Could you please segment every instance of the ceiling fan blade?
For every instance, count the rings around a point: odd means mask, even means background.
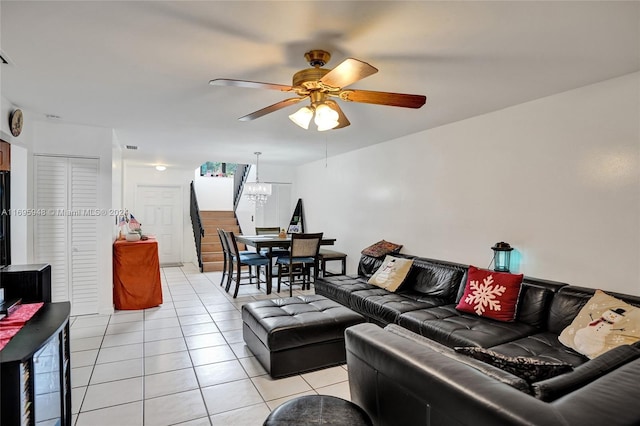
[[[297,103],[309,97],[307,95],[306,97],[294,98],[286,99],[277,103],[256,111],[252,113],[239,118],[240,121],[251,121],[273,112],[277,111],[284,108]]]
[[[284,85],[269,83],[257,82],[241,80],[227,79],[214,79],[209,82],[210,85],[217,86],[229,86],[247,88],[267,89],[272,90],[277,90],[286,92],[288,91],[292,91],[292,87]]]
[[[343,112],[338,103],[332,100],[326,100],[325,103],[327,104],[338,113],[339,116],[338,121],[339,125],[333,128],[333,129],[337,129],[349,126],[351,124],[350,123],[346,116]]]
[[[378,69],[365,62],[351,58],[347,58],[320,79],[320,82],[331,87],[342,88],[354,83],[379,71]]]
[[[411,108],[420,108],[426,103],[426,96],[422,95],[407,94],[361,90],[344,90],[339,93],[339,98],[348,101],[373,104]]]

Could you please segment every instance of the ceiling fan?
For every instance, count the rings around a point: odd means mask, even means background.
[[[293,82],[291,86],[268,83],[229,79],[213,79],[208,83],[215,86],[229,86],[275,90],[286,92],[293,92],[298,96],[286,99],[239,118],[240,121],[250,121],[292,105],[296,104],[306,99],[310,99],[310,106],[303,107],[289,117],[294,123],[307,130],[313,117],[319,131],[342,128],[351,124],[335,100],[329,99],[333,97],[345,101],[411,108],[420,108],[426,103],[426,97],[422,95],[407,94],[362,90],[344,89],[348,86],[377,72],[376,68],[365,62],[351,58],[346,59],[333,69],[321,68],[330,60],[331,54],[323,50],[312,50],[304,54],[306,59],[312,67],[296,72],[293,77]]]

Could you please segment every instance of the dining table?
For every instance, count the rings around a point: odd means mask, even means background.
[[[267,257],[272,258],[272,252],[273,248],[289,248],[291,244],[291,235],[289,234],[285,237],[281,237],[277,234],[270,235],[264,234],[266,235],[237,235],[236,239],[238,243],[242,243],[247,246],[254,247],[259,254],[262,249],[267,249]],[[270,294],[272,290],[272,285],[273,271],[271,266],[266,269],[266,280],[267,294]],[[323,237],[319,245],[334,245],[336,240],[335,238],[329,238]],[[318,265],[317,264],[313,266],[317,276]]]

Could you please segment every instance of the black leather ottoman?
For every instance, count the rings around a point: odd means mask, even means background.
[[[344,332],[346,328],[365,321],[364,317],[337,303],[319,295],[310,295],[253,302],[242,306],[243,330],[244,341],[270,375],[275,378],[345,363],[346,359]]]
[[[353,403],[336,397],[323,395],[310,395],[296,398],[286,402],[276,408],[267,418],[263,424],[265,426],[297,426],[325,424],[340,426],[371,426],[372,422],[364,410]]]

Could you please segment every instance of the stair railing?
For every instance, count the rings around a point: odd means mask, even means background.
[[[248,177],[250,169],[250,165],[244,164],[237,164],[236,171],[234,175],[234,193],[233,197],[234,203],[234,212],[236,211],[241,198],[243,188],[246,181]]]
[[[202,250],[201,246],[202,242],[202,239],[205,235],[204,227],[202,226],[202,222],[200,216],[200,212],[195,191],[194,182],[192,181],[190,185],[190,213],[193,230],[194,234],[196,250],[200,272],[203,272]]]

